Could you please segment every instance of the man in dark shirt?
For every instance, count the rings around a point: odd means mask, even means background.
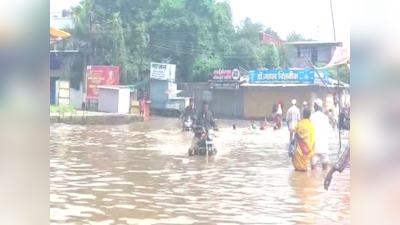
[[[194,127],[199,126],[200,126],[204,127],[207,132],[209,128],[215,128],[215,123],[211,113],[208,108],[208,104],[204,102],[203,106],[203,110],[202,110],[198,113],[194,122]],[[201,136],[201,134],[195,133],[194,138],[193,136],[192,144],[189,150],[189,155],[193,155],[198,147],[198,144],[200,140]]]
[[[198,113],[197,116],[196,125],[198,126],[202,126],[207,130],[212,127],[215,127],[215,125],[213,117],[211,112],[208,107],[208,103],[204,103],[203,106],[203,110]]]

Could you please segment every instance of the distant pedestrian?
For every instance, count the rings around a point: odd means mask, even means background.
[[[305,101],[304,100],[301,111],[302,112],[301,115],[302,119],[304,119],[303,114],[304,116],[304,110],[309,108],[308,105],[309,104]]]
[[[277,130],[281,128],[282,116],[283,112],[282,109],[282,105],[280,101],[278,104],[277,110],[275,116],[276,125],[275,126],[275,130]]]
[[[286,120],[288,127],[288,129],[290,133],[290,137],[289,141],[291,141],[294,137],[296,124],[300,121],[300,110],[297,108],[296,103],[297,103],[296,99],[293,99],[292,101],[292,105],[288,110],[286,116]]]
[[[315,136],[314,155],[311,159],[311,169],[314,170],[316,169],[316,166],[319,161],[322,163],[323,170],[328,170],[329,154],[329,146],[328,148],[329,135],[331,130],[328,116],[322,112],[323,105],[323,101],[320,99],[315,99],[314,105],[315,113],[311,115],[310,120],[315,130]]]
[[[144,115],[145,101],[143,97],[141,97],[139,101],[139,107],[140,115]]]

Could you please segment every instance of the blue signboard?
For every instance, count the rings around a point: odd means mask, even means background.
[[[252,84],[314,84],[317,79],[320,80],[317,74],[315,74],[314,70],[256,70],[249,72],[249,83]],[[323,78],[325,82],[328,82],[329,74],[327,71],[319,71],[319,73]],[[321,82],[316,81],[319,83]]]

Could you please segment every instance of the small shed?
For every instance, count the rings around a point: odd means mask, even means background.
[[[130,110],[130,94],[131,90],[130,86],[112,85],[105,85],[103,86],[98,86],[99,91],[98,98],[98,111],[103,112],[112,113],[129,114]]]

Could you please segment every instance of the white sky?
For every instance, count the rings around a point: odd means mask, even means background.
[[[318,40],[325,41],[333,41],[334,39],[329,0],[230,0],[236,23],[245,17],[248,17],[257,22],[261,22],[276,31],[284,39],[289,32],[294,31],[301,34],[306,37],[316,39],[317,35],[317,27],[319,25]],[[348,0],[332,0],[336,31],[336,39],[343,42],[345,47],[350,48],[350,30],[349,5]],[[80,0],[50,0],[50,10],[53,12],[68,8],[72,5],[77,4]]]

